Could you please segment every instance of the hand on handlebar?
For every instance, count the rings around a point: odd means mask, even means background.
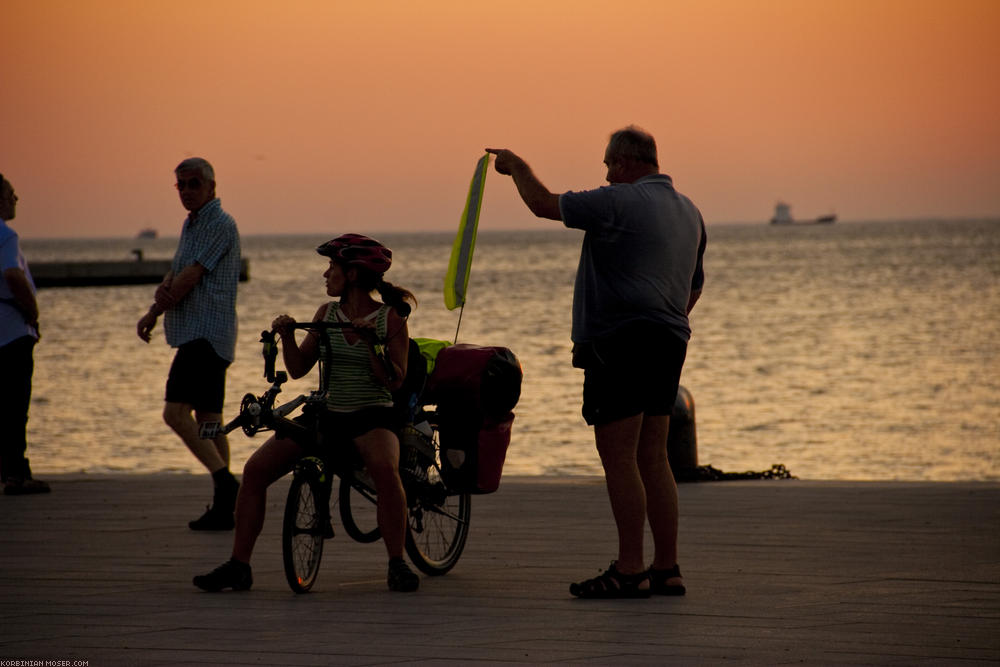
[[[349,322],[333,321],[322,321],[298,322],[289,316],[283,315],[276,318],[272,323],[272,332],[280,334],[279,328],[287,328],[288,330],[299,329],[316,332],[324,332],[334,329],[341,329],[353,331],[366,339],[370,339],[374,342],[386,342],[377,336],[375,322],[360,319]]]
[[[291,333],[296,323],[296,320],[287,314],[283,314],[276,317],[273,321],[271,327],[273,331],[274,331],[283,337],[285,337]]]

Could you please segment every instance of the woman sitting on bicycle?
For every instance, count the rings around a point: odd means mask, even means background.
[[[281,337],[284,366],[294,379],[306,375],[320,358],[320,335],[328,335],[330,356],[326,364],[326,408],[321,421],[323,433],[336,433],[338,440],[353,439],[377,490],[377,520],[389,556],[388,585],[392,591],[415,591],[420,579],[403,560],[407,515],[405,492],[398,471],[400,448],[396,432],[399,426],[390,393],[402,384],[406,370],[409,338],[406,319],[415,300],[413,293],[384,281],[383,274],[390,267],[392,252],[377,241],[357,234],[346,234],[317,247],[318,253],[331,259],[325,274],[327,294],[340,299],[320,305],[313,320],[351,322],[350,329],[330,329],[323,333],[312,331],[298,345],[291,327],[296,321],[288,315],[278,316],[271,325]],[[267,487],[293,469],[295,462],[307,453],[295,440],[273,436],[252,455],[245,465],[236,507],[236,524],[232,558],[209,574],[194,577],[194,585],[209,591],[249,589],[252,584],[250,557],[264,520]],[[384,341],[385,356],[376,351],[377,342]],[[375,291],[382,297],[384,303],[372,298]]]

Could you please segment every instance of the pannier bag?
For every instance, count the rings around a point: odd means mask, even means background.
[[[508,348],[459,344],[443,348],[438,353],[425,394],[425,402],[437,404],[441,445],[442,473],[448,485],[461,492],[490,493],[497,490],[510,440],[514,415],[512,411],[520,396],[522,373],[518,359]]]
[[[514,413],[510,412],[501,420],[484,420],[478,426],[474,423],[450,420],[443,420],[439,427],[442,457],[442,476],[449,487],[457,491],[480,494],[491,493],[498,489],[508,447],[510,443]]]

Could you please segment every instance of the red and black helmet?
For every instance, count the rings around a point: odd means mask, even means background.
[[[392,259],[392,251],[374,239],[358,234],[349,233],[340,236],[317,247],[317,253],[340,262],[347,266],[358,266],[366,268],[378,274],[384,273],[390,268]]]

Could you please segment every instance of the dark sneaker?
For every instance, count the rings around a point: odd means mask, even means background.
[[[233,514],[230,512],[217,511],[214,507],[206,507],[205,513],[198,519],[189,522],[189,529],[197,531],[227,531],[233,529],[235,524]]]
[[[22,495],[48,493],[51,491],[50,487],[46,482],[31,478],[23,478],[9,477],[4,485],[4,495]]]
[[[253,584],[251,568],[249,564],[243,563],[234,559],[231,559],[207,574],[193,577],[193,584],[204,591],[217,592],[230,588],[235,591],[249,590]]]
[[[420,581],[418,576],[412,571],[404,560],[400,559],[393,559],[389,561],[387,581],[389,589],[396,592],[412,592],[418,589]]]

